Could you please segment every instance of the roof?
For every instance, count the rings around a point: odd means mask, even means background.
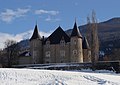
[[[20,57],[27,56],[31,56],[30,52],[26,51],[22,53],[18,56]]]
[[[39,34],[37,25],[35,25],[35,27],[32,37],[31,36],[30,41],[34,39],[41,39],[40,35]]]
[[[82,44],[82,48],[85,49],[89,49],[89,45],[87,40],[85,36]]]
[[[69,42],[70,42],[70,38],[63,30],[60,26],[46,39],[44,43],[46,43],[47,40],[51,41],[50,42],[50,44],[59,44],[62,39],[64,39],[66,43]]]
[[[78,36],[76,37],[82,38],[82,36],[77,26],[76,22],[75,22],[71,35],[71,37]]]

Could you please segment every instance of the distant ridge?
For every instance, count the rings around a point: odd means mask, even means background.
[[[120,17],[117,17],[110,19],[106,21],[98,23],[98,30],[100,45],[100,50],[104,51],[106,54],[112,53],[112,51],[111,53],[112,49],[116,48],[120,48]],[[19,43],[22,48],[29,48],[29,40],[25,40],[20,42]],[[86,25],[81,25],[83,26],[79,26],[80,31],[83,36],[85,35],[86,31]],[[72,29],[70,29],[65,32],[69,35],[70,35],[72,31]]]
[[[106,21],[98,23],[98,30],[100,45],[100,50],[104,50],[107,54],[108,52],[105,50],[109,48],[111,49],[116,48],[120,48],[120,43],[119,45],[120,41],[120,17],[117,17],[110,19]],[[83,36],[84,36],[86,32],[86,27],[88,26],[84,25],[81,25],[83,26],[79,26],[80,31]],[[70,32],[73,30],[70,29],[65,32],[68,33],[68,35],[72,33]]]

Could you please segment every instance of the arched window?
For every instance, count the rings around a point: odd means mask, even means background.
[[[65,57],[65,51],[64,50],[60,50],[60,55],[61,57]]]
[[[77,44],[77,40],[75,39],[73,39],[72,42],[75,46]]]
[[[50,57],[50,51],[46,51],[45,55],[47,59],[48,58]]]
[[[49,38],[46,42],[46,47],[49,48],[50,47],[50,43]]]
[[[76,55],[77,54],[77,50],[73,50],[73,55]]]

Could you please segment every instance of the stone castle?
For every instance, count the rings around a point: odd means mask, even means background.
[[[70,36],[69,36],[66,34],[60,26],[48,37],[46,38],[40,36],[39,34],[37,24],[35,27],[32,37],[30,39],[30,51],[32,59],[31,58],[31,62],[32,64],[36,64],[53,63],[78,63],[87,62],[91,62],[91,52],[89,48],[88,42],[87,42],[86,38],[83,38],[77,26],[76,20],[75,22],[72,30],[72,32]]]

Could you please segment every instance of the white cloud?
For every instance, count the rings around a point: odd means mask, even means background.
[[[14,40],[18,42],[25,39],[29,39],[32,35],[33,34],[33,30],[29,30],[29,31],[21,33],[14,35],[15,34],[2,33],[0,31],[0,49],[4,48],[4,42],[9,39],[10,40]],[[53,31],[48,32],[44,32],[40,31],[40,35],[43,36],[48,37],[52,32]]]
[[[41,38],[42,36],[47,37],[54,31],[47,32],[44,32],[40,31]]]
[[[55,15],[59,14],[59,11],[51,11],[45,10],[39,9],[41,10],[35,10],[35,14],[46,14]]]
[[[60,21],[62,19],[57,18],[53,18],[49,16],[44,20],[47,21],[53,22]]]
[[[27,8],[28,9],[24,9],[18,8],[17,10],[7,9],[3,12],[0,13],[0,19],[5,22],[9,23],[10,22],[16,18],[22,17],[26,15],[25,14],[29,12],[31,10]]]

